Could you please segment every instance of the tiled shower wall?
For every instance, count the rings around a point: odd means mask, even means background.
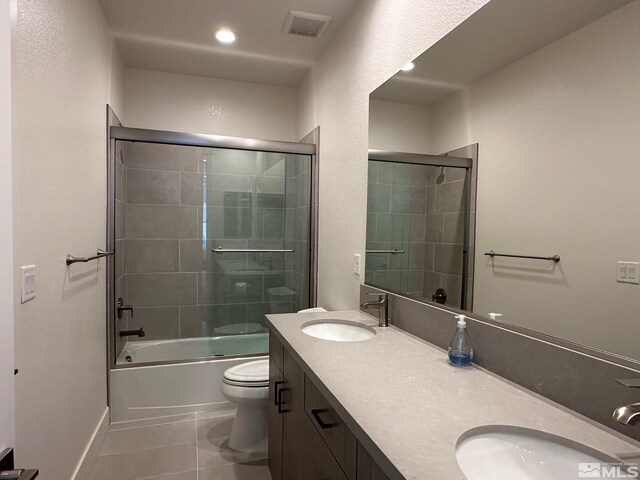
[[[124,267],[124,249],[126,234],[125,209],[126,209],[126,170],[125,166],[126,158],[126,144],[120,142],[116,142],[115,153],[115,248],[114,260],[115,268],[114,276],[115,280],[115,300],[126,295],[126,279]],[[116,356],[120,354],[125,343],[125,339],[116,334],[128,327],[127,318],[118,319],[116,315],[115,322],[115,338]]]
[[[367,241],[366,250],[380,250],[391,249],[404,250],[404,253],[393,254],[381,253],[367,253],[365,281],[381,288],[422,295],[425,265],[430,268],[433,254],[426,242],[427,176],[428,167],[388,162],[368,161]]]
[[[460,307],[461,297],[464,226],[465,168],[427,166],[375,161],[371,160],[369,166],[367,220],[367,250],[395,249],[404,250],[405,254],[368,253],[366,257],[366,283],[387,289],[426,298],[430,300],[436,289],[443,286],[447,293],[447,304]]]
[[[309,287],[295,280],[302,278],[299,260],[289,260],[287,253],[212,253],[212,248],[284,249],[286,243],[298,241],[292,237],[305,220],[298,210],[299,187],[295,178],[287,179],[288,171],[293,173],[298,162],[310,163],[309,158],[282,154],[138,143],[129,143],[127,147],[126,170],[126,235],[123,267],[126,296],[124,302],[135,306],[134,317],[128,320],[129,328],[144,328],[147,339],[184,338],[261,331],[264,313],[291,312],[304,302],[302,291]],[[130,341],[140,340],[131,336]]]
[[[311,201],[311,162],[307,160],[302,161],[298,158],[290,157],[286,161],[287,190],[286,199],[286,247],[296,251],[292,254],[285,254],[285,261],[286,271],[292,273],[287,278],[287,288],[295,292],[292,299],[294,312],[309,307],[310,257]]]
[[[444,288],[447,294],[446,304],[457,307],[461,306],[464,230],[465,212],[465,168],[439,167],[430,166],[427,177],[428,193],[426,223],[426,240],[430,250],[433,254],[433,261],[425,265],[423,290],[422,296],[430,301],[437,288]]]

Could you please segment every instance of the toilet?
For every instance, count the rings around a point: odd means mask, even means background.
[[[237,405],[237,410],[228,444],[231,449],[246,452],[266,452],[268,431],[267,421],[269,392],[269,359],[264,359],[240,364],[225,370],[221,391],[224,397],[231,402]]]

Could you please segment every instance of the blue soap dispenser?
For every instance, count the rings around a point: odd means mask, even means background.
[[[454,317],[458,319],[456,332],[455,333],[448,349],[448,355],[451,365],[458,367],[467,367],[471,366],[473,355],[473,349],[470,343],[466,327],[466,315],[457,315]]]

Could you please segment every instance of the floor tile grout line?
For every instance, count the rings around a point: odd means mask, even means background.
[[[155,423],[147,425],[134,426],[121,428],[111,429],[108,432],[111,433],[123,431],[127,431],[137,429],[153,427],[172,424],[179,423],[183,423],[192,421],[196,418],[190,418],[188,419],[179,420],[171,421],[166,421],[159,423]]]
[[[151,480],[164,477],[170,475],[178,475],[184,473],[197,472],[197,470],[183,470],[185,471],[167,473],[163,474],[156,475],[152,476],[140,477],[130,480],[147,480],[151,479]]]
[[[166,449],[188,445],[194,445],[194,442],[188,441],[190,442],[183,442],[170,445],[166,445],[153,447],[134,450],[124,451],[125,452],[112,453],[104,455],[98,455],[97,459],[98,458],[102,458],[111,457],[118,455],[127,455],[150,451],[153,450]]]

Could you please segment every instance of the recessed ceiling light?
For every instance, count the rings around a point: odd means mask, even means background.
[[[235,42],[236,38],[236,34],[232,31],[228,29],[221,29],[217,31],[216,30],[215,37],[219,42],[226,44],[230,44]]]
[[[408,72],[414,69],[415,68],[415,64],[413,62],[409,62],[403,66],[401,70],[405,72]]]

